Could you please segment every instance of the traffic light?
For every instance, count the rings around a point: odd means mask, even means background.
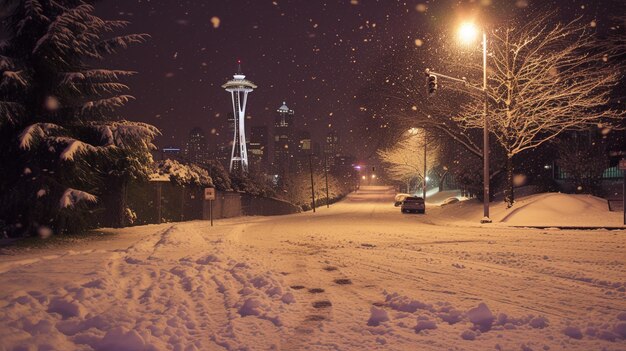
[[[430,97],[434,96],[438,86],[437,83],[437,77],[434,75],[430,74],[427,78],[428,89],[428,93]]]

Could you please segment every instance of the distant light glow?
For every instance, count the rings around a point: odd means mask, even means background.
[[[374,175],[373,173],[371,177],[373,178],[371,179],[373,179],[377,178],[376,177],[375,173]]]
[[[354,168],[358,170],[361,170],[362,167],[360,165],[356,165]]]
[[[365,174],[363,177],[362,175],[362,179],[365,180],[366,178]]]
[[[476,39],[478,35],[478,29],[476,25],[468,22],[461,25],[459,29],[459,34],[460,40],[464,43],[468,44],[474,42]]]

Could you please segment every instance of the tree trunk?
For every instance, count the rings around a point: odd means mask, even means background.
[[[511,208],[514,203],[514,191],[513,172],[513,168],[512,155],[507,155],[507,177],[504,192],[504,200],[506,204],[507,208]]]
[[[104,204],[108,214],[105,218],[108,226],[115,228],[121,228],[126,226],[126,197],[127,185],[126,181],[118,179],[112,179],[107,185],[108,189],[110,189],[108,193],[103,195]]]
[[[444,191],[444,186],[445,180],[448,174],[448,173],[446,170],[440,177],[438,187],[440,192],[443,191]]]
[[[120,228],[125,227],[127,224],[126,207],[127,209],[127,187],[128,185],[126,181],[121,181],[119,189],[119,195],[117,212],[118,214],[118,224]]]

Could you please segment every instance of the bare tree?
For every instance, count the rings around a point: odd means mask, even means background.
[[[522,25],[508,24],[493,31],[490,35],[489,83],[488,88],[489,110],[488,117],[491,131],[506,153],[507,163],[507,184],[505,188],[505,201],[508,207],[514,204],[513,181],[513,157],[527,150],[532,149],[552,140],[566,130],[586,129],[595,126],[610,128],[610,122],[623,118],[625,112],[607,108],[613,88],[620,82],[621,74],[607,59],[605,53],[597,45],[596,39],[579,19],[566,23],[555,23],[554,14],[547,14],[533,19]],[[453,119],[466,129],[478,129],[483,127],[482,102],[475,101],[465,105],[463,111]]]
[[[428,97],[424,69],[432,64],[446,70],[453,67],[459,58],[454,55],[434,48],[445,45],[439,40],[433,38],[429,48],[403,47],[395,48],[379,60],[365,79],[365,83],[359,94],[363,104],[362,111],[361,127],[368,145],[375,150],[384,149],[394,145],[407,129],[415,127],[429,129],[429,135],[435,135],[440,139],[448,139],[461,145],[478,158],[482,157],[480,133],[462,128],[452,118],[457,114],[461,106],[472,99],[470,94],[444,82],[440,82],[440,92],[432,97]]]
[[[560,140],[557,144],[557,149],[559,157],[557,163],[560,169],[565,172],[565,181],[573,185],[577,193],[587,193],[596,194],[599,189],[599,185],[605,170],[609,165],[605,144],[602,139],[595,138],[589,133],[574,133],[571,137]]]
[[[399,139],[396,144],[389,148],[380,150],[377,152],[380,159],[387,165],[386,172],[391,179],[398,181],[410,183],[414,179],[420,181],[424,179],[424,148],[426,147],[427,169],[432,169],[437,163],[440,148],[433,138],[429,138],[423,129],[418,129],[411,133],[405,133],[403,138]]]

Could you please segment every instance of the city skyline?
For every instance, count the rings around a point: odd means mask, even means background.
[[[149,33],[153,38],[140,48],[132,48],[114,61],[139,73],[128,80],[137,99],[123,109],[123,116],[132,120],[145,120],[158,126],[164,134],[155,141],[161,146],[182,141],[190,128],[196,125],[211,127],[211,121],[224,118],[230,109],[230,101],[219,86],[235,72],[237,59],[241,59],[246,71],[260,87],[250,102],[250,125],[271,125],[276,104],[284,100],[290,101],[293,108],[300,111],[302,121],[311,127],[312,134],[319,138],[331,128],[353,141],[359,129],[357,122],[370,117],[363,105],[361,89],[386,53],[404,47],[412,48],[416,55],[433,50],[433,38],[428,34],[434,24],[444,21],[453,21],[465,9],[479,7],[490,13],[520,13],[526,1],[457,2],[450,0],[436,2],[362,1],[344,1],[327,3],[280,1],[271,2],[245,1],[214,2],[197,4],[187,1],[173,3],[137,0],[130,1],[110,0],[98,10],[104,18],[130,20],[130,31]],[[598,31],[606,26],[610,6],[578,0],[555,2],[563,16],[597,19]],[[358,156],[366,156],[373,153],[371,144],[350,150]],[[417,38],[423,44],[416,47]]]

